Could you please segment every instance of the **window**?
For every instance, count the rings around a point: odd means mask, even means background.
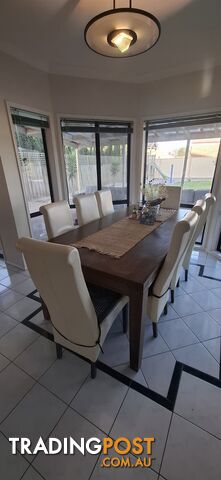
[[[53,197],[47,151],[45,130],[50,127],[49,126],[48,118],[46,116],[24,111],[19,109],[11,108],[11,112],[17,146],[19,166],[22,180],[23,189],[30,215],[32,217],[40,215],[39,208],[42,205],[49,203],[53,201]]]
[[[110,189],[112,193],[113,201],[116,204],[122,203],[129,204],[130,143],[132,130],[130,123],[96,122],[86,122],[72,121],[62,118],[61,123],[67,184],[70,205],[74,205],[74,197],[79,194],[86,193],[91,193],[99,189]]]
[[[145,127],[146,133],[146,156],[144,176],[144,183],[154,178],[163,179],[169,184],[178,185],[182,186],[181,206],[192,207],[196,201],[212,190],[213,180],[220,146],[221,136],[221,115],[217,115],[212,116],[166,120],[146,123]],[[202,243],[202,237],[199,242]]]
[[[182,193],[181,204],[189,206],[193,206],[196,200],[200,198],[212,189],[212,186],[220,144],[221,134],[221,116],[220,119],[215,118],[213,122],[206,117],[204,121],[199,119],[192,120],[188,118],[185,125],[185,120],[155,122],[147,124],[146,144],[145,181],[155,178],[161,178],[165,180],[167,184],[182,185]]]

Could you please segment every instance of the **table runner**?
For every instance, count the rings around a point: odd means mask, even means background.
[[[113,224],[73,244],[76,248],[86,248],[98,252],[98,253],[108,255],[114,258],[120,258],[144,238],[152,232],[173,215],[177,210],[165,209],[161,209],[156,221],[153,225],[148,225],[140,224],[139,221],[132,219],[128,217]]]

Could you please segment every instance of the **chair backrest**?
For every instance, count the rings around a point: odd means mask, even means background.
[[[110,190],[100,190],[95,193],[99,210],[100,216],[101,217],[103,217],[110,214],[114,212],[114,209],[112,199],[112,195]]]
[[[74,198],[74,202],[76,207],[77,217],[79,226],[82,226],[100,218],[100,215],[96,198],[95,194],[89,194],[87,195],[81,195],[77,196]]]
[[[166,186],[168,196],[164,202],[162,204],[162,208],[174,209],[178,209],[180,205],[181,191],[181,187],[179,186]]]
[[[73,219],[69,205],[67,201],[59,201],[47,205],[41,206],[39,210],[43,215],[45,223],[47,233],[49,240],[64,233],[74,228]]]
[[[83,276],[78,250],[73,247],[45,242],[28,238],[20,238],[17,244],[17,248],[23,252],[30,274],[37,288],[49,311],[52,323],[57,330],[69,340],[75,343],[86,345],[94,345],[97,340],[99,335],[97,317]]]
[[[186,247],[198,220],[198,215],[195,211],[191,211],[186,214],[184,218],[177,223],[173,233],[168,253],[160,271],[154,284],[154,289],[153,287],[154,294],[160,297],[165,293],[170,286],[171,280],[175,271],[179,268],[179,264],[181,260]]]
[[[183,268],[188,269],[191,256],[193,248],[198,237],[202,231],[206,222],[210,209],[214,204],[216,202],[216,198],[213,194],[209,193],[204,196],[204,199],[200,200],[197,201],[192,209],[192,210],[197,212],[199,216],[195,231],[194,232],[192,237],[187,248],[183,262]]]

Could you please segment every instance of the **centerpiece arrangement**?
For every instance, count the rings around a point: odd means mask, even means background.
[[[167,198],[167,189],[164,182],[158,179],[153,179],[146,184],[142,189],[142,193],[145,199],[145,203],[142,210],[140,219],[140,223],[149,224],[153,224],[156,220],[157,215],[159,214],[160,208],[161,203]]]
[[[132,217],[140,220],[140,223],[147,224],[153,224],[156,220],[157,215],[159,215],[160,207],[161,203],[168,197],[167,190],[165,183],[157,179],[150,180],[144,187],[140,188],[144,198],[144,203],[141,208],[138,205],[138,209],[134,206]]]

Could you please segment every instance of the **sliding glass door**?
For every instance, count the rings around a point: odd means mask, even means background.
[[[53,195],[50,174],[46,141],[46,130],[49,126],[47,117],[36,114],[15,109],[11,109],[12,117],[14,128],[18,154],[18,158],[24,193],[29,212],[31,217],[40,215],[39,210],[40,206],[49,203],[53,200]]]
[[[144,172],[144,183],[155,178],[164,180],[167,184],[182,186],[181,205],[191,208],[196,201],[212,190],[213,182],[217,160],[220,148],[221,136],[221,116],[217,115],[204,117],[187,118],[149,122],[145,124],[146,134],[146,158]],[[203,242],[201,237],[198,242]]]
[[[193,119],[191,125],[191,119],[185,119],[169,121],[153,122],[146,125],[146,157],[144,177],[145,182],[154,178],[165,180],[166,184],[180,185],[182,188],[181,204],[192,207],[196,200],[203,197],[206,193],[211,191],[213,182],[217,159],[220,147],[221,133],[221,117],[219,123],[217,118],[212,121],[207,118],[204,121],[199,119]]]
[[[130,123],[94,122],[82,122],[63,119],[61,122],[61,127],[63,143],[66,175],[69,199],[70,204],[74,206],[74,197],[79,194],[86,193],[91,193],[99,189],[111,189],[114,204],[129,204],[129,183],[130,161],[130,145],[132,129]]]

